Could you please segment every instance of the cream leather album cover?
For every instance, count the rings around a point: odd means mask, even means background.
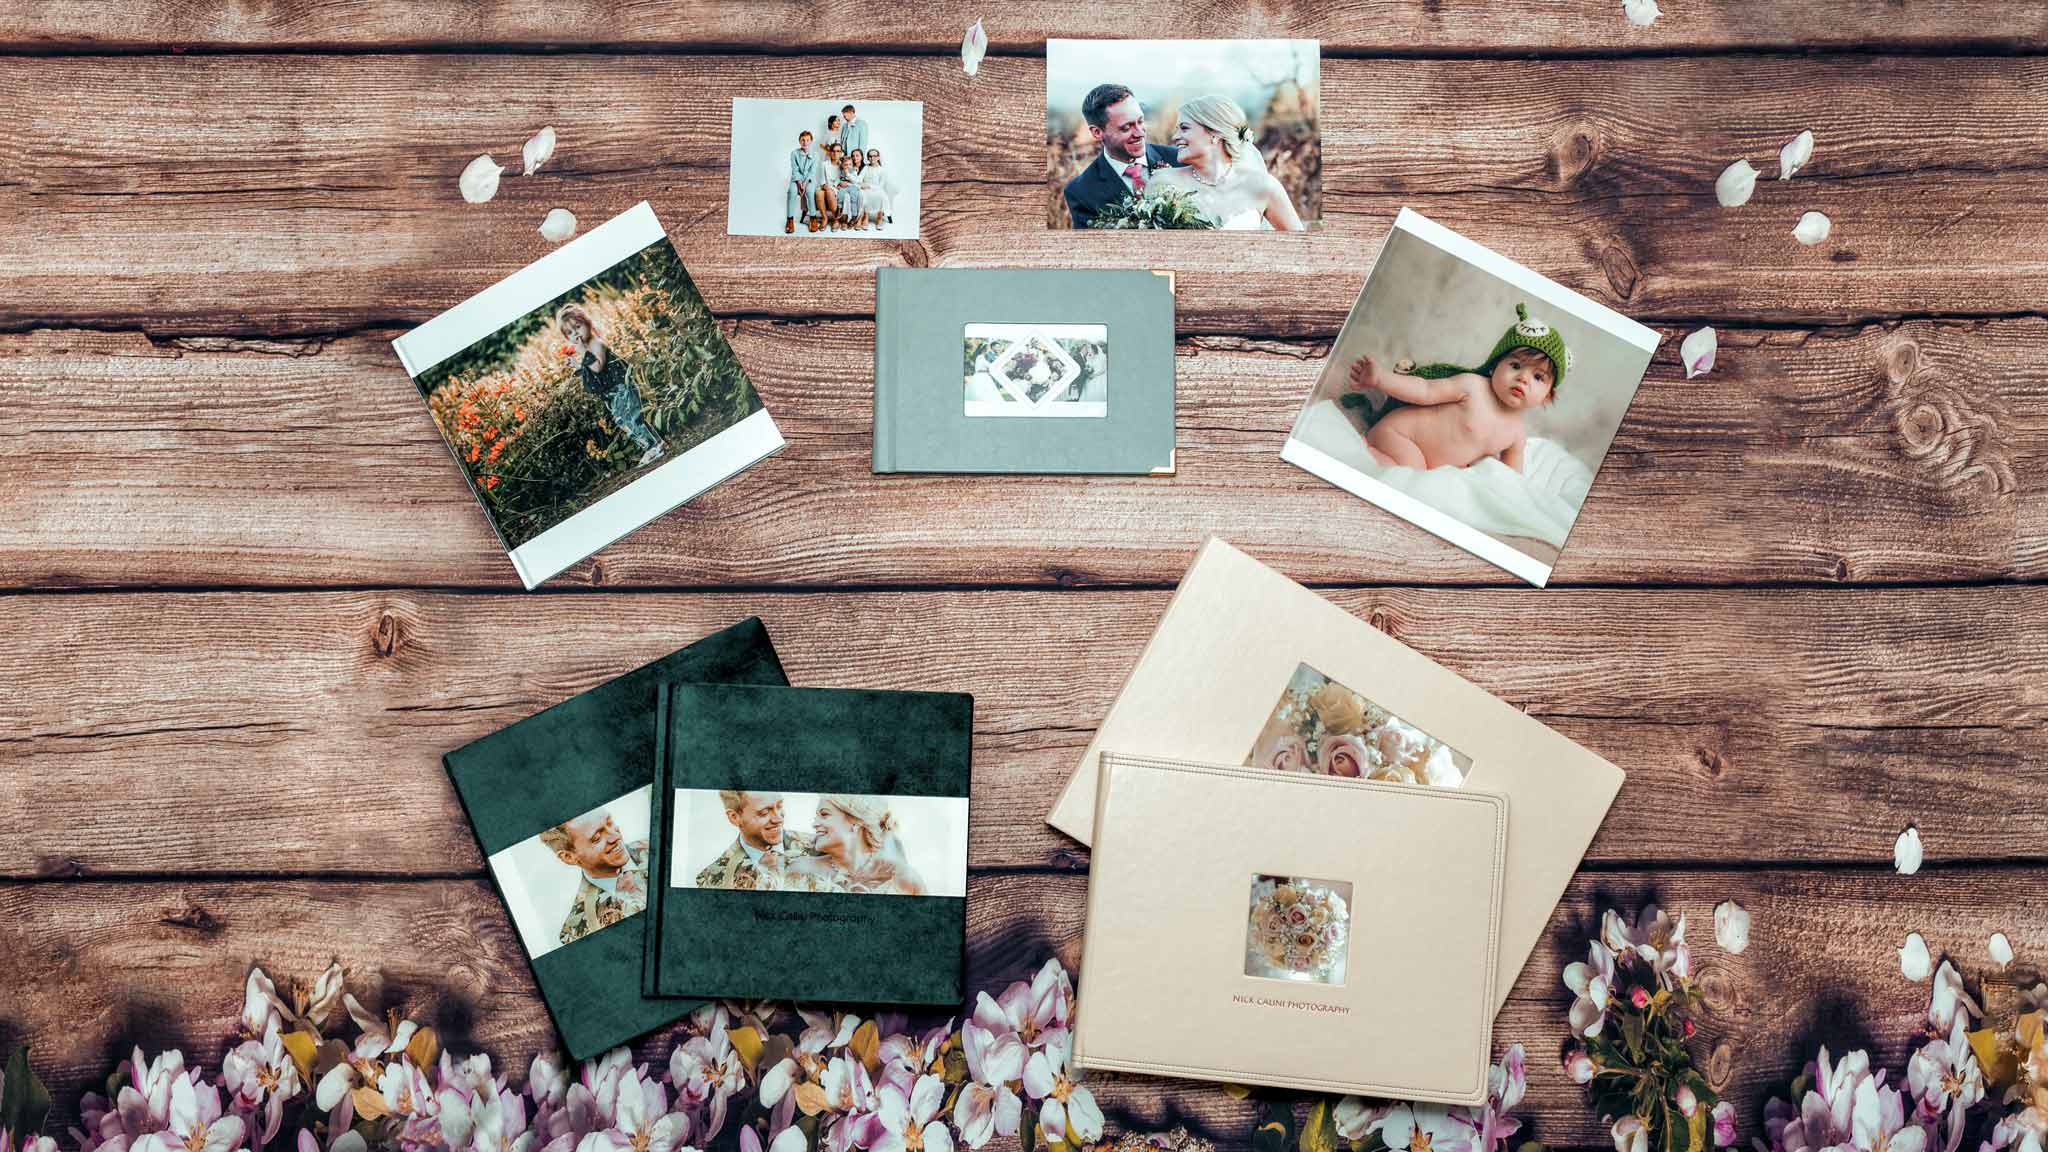
[[[1273,775],[1269,770],[1104,752],[1101,761],[1080,987],[1088,992],[1076,1009],[1074,1059],[1089,1068],[1454,1104],[1476,1104],[1486,1099],[1508,805],[1499,795],[1468,789],[1421,788],[1317,774]]]
[[[1512,813],[1506,851],[1506,886],[1493,1005],[1497,1011],[1539,938],[1623,781],[1622,771],[1503,701],[1218,539],[1210,539],[1197,555],[1128,680],[1047,818],[1051,825],[1085,843],[1092,842],[1098,756],[1105,750],[1450,788],[1470,788],[1505,795]]]

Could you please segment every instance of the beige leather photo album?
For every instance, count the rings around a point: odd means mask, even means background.
[[[1055,804],[1047,822],[1086,844],[1093,841],[1098,755],[1106,750],[1435,787],[1489,791],[1506,796],[1511,814],[1505,858],[1506,879],[1493,1007],[1497,1011],[1543,931],[1624,780],[1620,769],[1501,700],[1219,539],[1202,547],[1128,679]]]
[[[1088,993],[1076,1006],[1074,1060],[1088,1068],[1453,1104],[1481,1104],[1487,1092],[1508,804],[1498,795],[1470,789],[1436,789],[1105,752],[1101,760],[1080,986]]]

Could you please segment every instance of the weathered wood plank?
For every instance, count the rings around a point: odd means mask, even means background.
[[[869,360],[844,351],[872,344],[867,322],[788,324],[747,320],[731,326],[738,352],[791,443],[783,454],[571,570],[555,586],[1173,583],[1196,544],[1211,532],[1279,559],[1296,578],[1316,582],[1504,583],[1505,574],[1279,460],[1279,447],[1328,350],[1321,344],[1201,338],[1183,341],[1178,365],[1179,475],[1169,478],[872,476]],[[515,575],[385,340],[371,335],[318,343],[172,340],[69,331],[0,336],[0,430],[13,448],[0,465],[0,581],[12,587],[385,584],[517,588]],[[1784,332],[1728,330],[1715,374],[1687,382],[1675,361],[1679,330],[1670,329],[1557,568],[1556,584],[1974,581],[2048,576],[2048,321],[2029,319]]]
[[[402,57],[107,57],[0,60],[0,86],[69,93],[67,100],[18,102],[1,122],[0,328],[71,324],[205,334],[321,333],[428,317],[540,254],[539,217],[564,203],[592,224],[644,197],[662,213],[715,309],[724,314],[857,315],[870,309],[877,264],[1175,267],[1181,274],[1181,331],[1326,337],[1337,328],[1395,211],[1406,203],[1634,316],[1680,322],[1706,316],[1805,324],[1924,314],[2013,313],[2048,296],[2048,160],[2048,60],[1837,57],[1801,62],[1742,56],[1614,61],[1328,61],[1324,83],[1325,227],[1313,236],[1079,236],[1044,228],[1043,61],[1013,59],[970,83],[941,58],[485,57],[440,54]],[[920,242],[800,242],[724,235],[730,95],[809,94],[923,99],[927,110],[924,230]],[[542,176],[512,180],[489,206],[461,204],[455,176],[479,150],[506,156],[540,123],[556,125],[563,145]],[[1814,163],[1795,183],[1768,182],[1747,209],[1720,210],[1711,196],[1715,173],[1738,155],[1765,162],[1802,126],[1822,139]],[[1813,250],[1792,242],[1789,229],[1807,207],[1835,217],[1836,238]]]
[[[1482,7],[1365,0],[1269,2],[1256,7],[1175,5],[1159,0],[1106,7],[1072,0],[1017,0],[994,12],[955,0],[913,5],[852,0],[756,0],[744,5],[675,5],[614,0],[583,0],[545,5],[495,2],[421,8],[385,0],[361,0],[346,5],[274,2],[223,9],[160,0],[114,9],[75,0],[0,10],[0,47],[29,52],[274,49],[351,51],[444,48],[703,50],[942,52],[955,50],[966,24],[983,17],[995,52],[1039,52],[1046,37],[1123,37],[1163,29],[1188,37],[1315,37],[1331,52],[1391,53],[1621,52],[1729,49],[1811,49],[2021,50],[2048,45],[2048,23],[2040,14],[1982,0],[1901,9],[1882,0],[1808,1],[1762,6],[1727,0],[1672,5],[1650,29],[1631,26],[1615,5],[1563,0],[1525,0],[1506,21]]]
[[[402,1006],[460,1052],[483,1050],[516,1074],[552,1034],[502,906],[481,880],[419,882],[47,883],[0,886],[0,963],[13,979],[0,1033],[36,1038],[36,1063],[68,1120],[78,1097],[132,1046],[185,1048],[188,1057],[214,1069],[240,1008],[242,975],[252,962],[279,976],[316,974],[332,958],[343,962],[359,995],[372,1006]],[[1712,1007],[1695,1049],[1710,1069],[1726,1065],[1715,1084],[1736,1102],[1744,1136],[1760,1127],[1761,1100],[1787,1083],[1817,1044],[1870,1047],[1878,1066],[1899,1069],[1922,1024],[1928,987],[1902,979],[1893,950],[1908,930],[1919,930],[2001,1008],[2048,956],[2048,923],[2023,915],[2024,898],[2048,882],[2038,867],[1931,873],[1907,880],[1879,872],[1742,871],[1614,874],[1577,880],[1495,1025],[1497,1046],[1520,1040],[1530,1053],[1529,1134],[1557,1147],[1600,1147],[1605,1133],[1552,1060],[1567,1032],[1560,968],[1580,951],[1600,908],[1654,900],[1684,914]],[[970,888],[969,990],[997,990],[1053,956],[1077,970],[1083,945],[1085,878],[1076,874],[977,875]],[[1100,1074],[1089,1081],[1118,1128],[1154,1128],[1185,1120],[1234,1148],[1247,1143],[1252,1109],[1212,1085]],[[1712,942],[1711,908],[1729,897],[1741,901],[1755,917],[1751,948],[1740,957],[1725,954]],[[1991,972],[1983,947],[1991,931],[2005,931],[2022,959],[2010,974]],[[660,1036],[639,1045],[643,1059],[664,1056],[669,1044]]]
[[[1041,819],[1136,659],[1169,597],[1164,591],[964,592],[522,596],[408,593],[35,595],[0,598],[0,634],[12,638],[10,688],[0,700],[0,811],[35,813],[39,835],[0,839],[0,875],[244,873],[255,867],[319,874],[474,874],[482,865],[439,763],[440,754],[752,612],[766,620],[794,684],[967,691],[977,696],[972,859],[980,866],[1070,865],[1084,854]],[[1335,592],[1332,599],[1619,764],[1631,776],[1590,853],[1594,860],[1887,862],[1896,831],[1917,820],[1933,860],[2039,857],[2048,799],[2036,782],[2048,709],[2048,588],[1994,587],[1765,592],[1408,590]],[[263,862],[222,822],[263,829]]]

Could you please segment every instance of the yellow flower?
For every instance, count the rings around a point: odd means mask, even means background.
[[[1334,682],[1327,682],[1309,697],[1309,701],[1325,728],[1331,732],[1340,735],[1356,733],[1362,728],[1364,721],[1364,708],[1356,694]]]

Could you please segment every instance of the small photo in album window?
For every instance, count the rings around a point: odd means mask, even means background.
[[[1473,767],[1470,758],[1378,704],[1304,663],[1299,665],[1282,692],[1246,763],[1277,770],[1362,778],[1376,781],[1458,788]]]
[[[968,417],[1106,417],[1108,409],[1108,327],[1100,324],[978,324],[965,324],[963,340],[964,412]]]
[[[1345,982],[1352,886],[1349,882],[1264,874],[1252,877],[1248,912],[1245,969],[1246,976],[1339,985]]]

